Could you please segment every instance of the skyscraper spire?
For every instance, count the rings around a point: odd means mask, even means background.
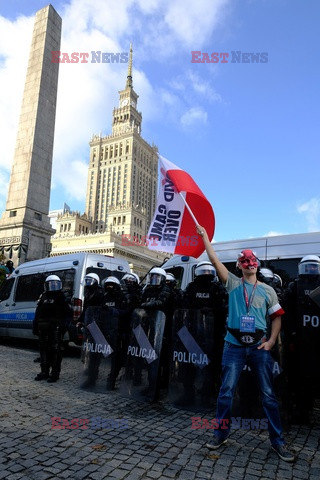
[[[132,87],[132,42],[130,45],[129,61],[128,64],[128,72],[126,84],[126,88],[130,87],[131,89]]]

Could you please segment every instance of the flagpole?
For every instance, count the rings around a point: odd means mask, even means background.
[[[196,225],[199,225],[199,223],[193,213],[186,200],[180,191],[179,194],[183,200],[190,214]]]

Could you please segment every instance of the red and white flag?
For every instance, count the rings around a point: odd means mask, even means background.
[[[215,223],[214,213],[210,203],[190,175],[163,157],[159,155],[160,165],[160,186],[155,213],[148,232],[147,239],[148,249],[177,254],[193,256],[197,258],[204,250],[204,246],[202,238],[196,233],[196,222],[206,228],[210,240],[213,238]]]

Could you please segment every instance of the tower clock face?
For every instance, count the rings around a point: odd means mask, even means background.
[[[122,99],[121,105],[122,107],[127,106],[129,102],[128,99],[124,99],[123,101]]]

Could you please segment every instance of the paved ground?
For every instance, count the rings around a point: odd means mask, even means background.
[[[64,356],[62,378],[55,384],[33,381],[40,365],[33,362],[36,350],[29,347],[1,342],[0,346],[1,397],[0,425],[1,450],[0,457],[0,479],[18,480],[30,479],[34,480],[61,479],[79,480],[122,479],[130,480],[141,479],[173,479],[192,480],[215,479],[219,480],[234,479],[258,480],[267,479],[306,479],[315,480],[320,478],[320,454],[319,450],[320,426],[320,411],[316,411],[314,424],[311,428],[294,426],[286,436],[298,456],[294,464],[288,464],[278,459],[277,455],[270,450],[267,432],[263,430],[235,430],[229,440],[228,446],[213,455],[204,447],[210,436],[210,431],[191,429],[191,416],[204,416],[200,414],[179,410],[163,402],[150,406],[123,398],[116,392],[101,394],[82,391],[78,387],[77,378],[80,366],[80,359],[76,354]],[[122,425],[106,424],[100,428],[52,429],[52,417],[66,418],[69,422],[74,418],[91,419],[122,419]]]

